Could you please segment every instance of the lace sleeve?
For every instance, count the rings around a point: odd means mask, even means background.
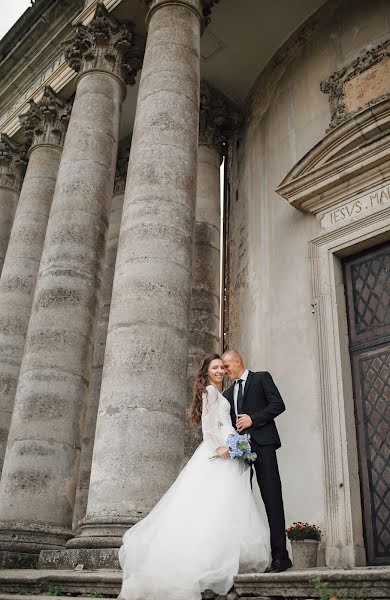
[[[216,451],[217,447],[218,448],[227,444],[220,432],[220,428],[218,416],[218,393],[214,386],[209,385],[203,394],[202,417],[202,426],[203,440],[212,451]]]

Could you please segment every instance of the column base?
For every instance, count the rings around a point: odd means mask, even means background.
[[[75,569],[78,565],[82,565],[84,570],[111,569],[118,570],[120,567],[118,557],[119,548],[87,548],[55,550],[42,550],[39,556],[38,569],[54,569],[58,570],[69,569]]]
[[[67,529],[41,524],[33,523],[35,524],[18,523],[0,522],[0,551],[7,556],[15,555],[15,559],[17,563],[16,556],[20,556],[20,560],[26,560],[28,555],[35,556],[36,562],[39,554],[42,549],[62,549],[66,543],[73,535],[72,531]]]
[[[66,545],[66,549],[92,549],[119,548],[122,544],[122,539],[125,531],[132,527],[135,523],[139,522],[144,515],[137,513],[137,515],[131,515],[124,517],[120,516],[98,517],[85,517],[80,523],[80,534],[69,540]]]

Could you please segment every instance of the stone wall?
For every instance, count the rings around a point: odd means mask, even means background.
[[[282,440],[279,456],[285,499],[287,524],[293,520],[309,520],[325,527],[325,488],[322,452],[319,379],[312,300],[308,241],[318,233],[315,216],[303,214],[290,205],[274,191],[293,166],[316,144],[324,137],[331,120],[328,97],[320,90],[320,83],[360,54],[386,39],[390,26],[390,5],[384,0],[332,0],[305,23],[278,52],[259,77],[248,99],[246,126],[231,146],[228,158],[229,249],[227,345],[241,350],[249,368],[256,370],[270,370],[286,402],[287,410],[277,421]]]

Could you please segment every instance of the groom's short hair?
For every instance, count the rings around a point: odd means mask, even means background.
[[[228,349],[227,352],[226,350],[222,356],[222,359],[224,359],[224,357],[230,356],[230,357],[240,361],[243,365],[244,364],[243,361],[241,354],[237,351],[233,349]]]

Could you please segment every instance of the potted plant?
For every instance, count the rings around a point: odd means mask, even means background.
[[[315,568],[317,564],[317,557],[318,547],[322,534],[320,528],[305,522],[294,522],[286,531],[288,537],[291,542],[293,560],[293,564],[296,569]]]

